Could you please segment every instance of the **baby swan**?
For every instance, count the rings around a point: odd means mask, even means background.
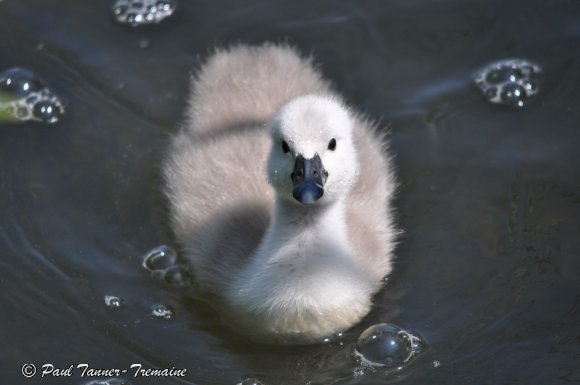
[[[163,166],[173,228],[200,287],[218,299],[218,306],[239,331],[264,342],[294,344],[319,342],[325,337],[353,326],[370,311],[372,295],[381,287],[384,277],[391,271],[391,256],[395,235],[390,210],[390,203],[395,185],[389,160],[372,124],[349,111],[308,59],[301,58],[292,48],[267,44],[259,47],[239,46],[216,52],[201,69],[193,83],[187,123],[172,141]]]

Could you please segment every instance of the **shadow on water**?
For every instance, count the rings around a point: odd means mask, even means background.
[[[51,126],[32,122],[0,124],[0,371],[3,383],[84,384],[95,378],[67,377],[22,378],[21,365],[50,363],[61,368],[84,362],[95,368],[129,368],[134,362],[150,368],[188,368],[186,378],[134,378],[128,373],[121,376],[132,384],[235,384],[249,376],[267,384],[402,384],[435,383],[567,384],[580,382],[580,166],[576,152],[580,144],[580,58],[578,51],[580,12],[578,3],[563,1],[502,2],[352,1],[179,3],[175,15],[158,25],[135,29],[116,24],[103,1],[0,0],[0,71],[17,66],[35,71],[62,100],[67,111],[60,121]],[[234,333],[211,307],[185,290],[154,281],[141,266],[144,252],[163,243],[177,246],[169,228],[158,167],[168,140],[182,120],[190,73],[217,44],[287,41],[316,57],[326,75],[355,107],[389,124],[400,186],[395,205],[398,224],[403,230],[392,274],[369,315],[339,340],[306,347],[284,348],[256,344]],[[521,110],[488,103],[472,81],[478,70],[493,61],[522,57],[540,65],[545,75],[539,93]],[[361,368],[353,352],[357,338],[368,326],[389,321],[424,336],[428,348],[399,372]],[[153,305],[171,305],[176,316],[168,321],[151,315]],[[103,300],[108,294],[124,298],[121,308],[108,308]]]

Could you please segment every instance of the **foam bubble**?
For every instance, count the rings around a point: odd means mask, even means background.
[[[148,24],[156,24],[170,16],[175,12],[176,6],[176,2],[173,0],[117,0],[112,7],[112,12],[116,21],[122,24],[127,24],[133,27]]]
[[[423,350],[425,343],[421,338],[404,330],[398,326],[393,324],[384,323],[374,325],[368,328],[362,333],[357,342],[355,352],[363,361],[366,364],[374,366],[393,367],[399,367],[405,364]]]
[[[64,113],[64,106],[57,96],[53,94],[35,74],[29,70],[15,67],[5,71],[0,74],[0,119],[22,121],[36,121],[48,123],[57,123]]]
[[[488,101],[492,103],[501,104],[517,107],[523,107],[531,97],[535,96],[539,90],[539,85],[543,75],[541,68],[537,65],[521,59],[509,59],[493,63],[486,67],[478,73],[475,79],[476,84]]]

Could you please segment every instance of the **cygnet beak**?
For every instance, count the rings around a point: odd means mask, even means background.
[[[304,204],[313,204],[323,196],[324,190],[324,185],[328,176],[327,172],[324,168],[321,159],[317,153],[312,159],[305,159],[302,155],[298,155],[296,158],[294,170],[291,175],[291,177],[293,184],[293,197],[298,201]]]

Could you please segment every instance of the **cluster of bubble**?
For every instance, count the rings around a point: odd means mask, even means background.
[[[112,8],[113,15],[117,22],[123,24],[127,24],[134,27],[147,24],[155,24],[160,22],[173,14],[176,8],[176,4],[174,0],[117,0],[114,4]]]
[[[180,287],[188,285],[190,282],[191,277],[187,270],[184,266],[177,264],[177,256],[174,250],[170,247],[165,245],[161,245],[149,251],[143,259],[142,265],[150,274],[153,278],[167,283],[176,287]]]
[[[64,106],[57,96],[50,90],[43,83],[32,71],[16,67],[7,70],[0,74],[0,117],[5,120],[28,121],[37,121],[49,123],[56,123],[64,113]]]
[[[424,349],[425,343],[420,337],[405,330],[394,324],[383,323],[374,325],[365,330],[360,336],[356,344],[355,352],[361,359],[364,364],[389,368],[398,368],[407,363]]]
[[[489,65],[479,72],[475,78],[475,82],[487,100],[492,103],[503,104],[518,107],[523,107],[528,100],[539,92],[539,85],[543,75],[542,69],[537,65],[525,60],[517,59],[509,59],[496,62]]]

